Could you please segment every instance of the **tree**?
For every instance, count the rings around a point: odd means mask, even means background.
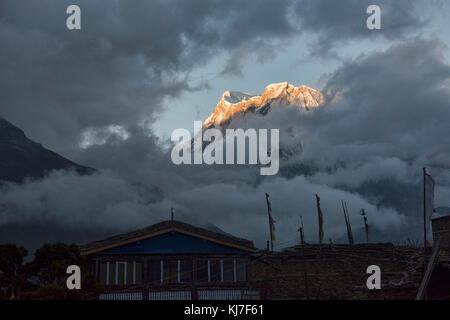
[[[60,282],[66,278],[66,270],[68,266],[74,264],[78,265],[82,268],[86,266],[86,261],[81,255],[78,246],[75,244],[54,243],[56,244],[45,244],[40,248],[36,250],[34,260],[29,267],[31,272],[39,276],[40,279],[45,283],[56,283]]]
[[[22,295],[22,299],[42,300],[91,299],[98,296],[99,288],[95,281],[94,275],[89,270],[89,266],[85,257],[80,255],[79,247],[75,244],[54,243],[56,244],[45,244],[40,248],[36,250],[34,260],[27,266],[29,274],[39,279],[40,286],[36,290],[28,291]],[[81,290],[69,290],[66,285],[67,274],[66,271],[69,265],[78,265],[81,269],[81,281],[82,285]]]
[[[6,294],[8,298],[13,292],[15,296],[18,290],[24,282],[26,277],[24,273],[23,260],[24,257],[27,256],[28,252],[24,247],[11,243],[7,243],[3,244],[0,244],[0,287],[4,287],[8,288]]]

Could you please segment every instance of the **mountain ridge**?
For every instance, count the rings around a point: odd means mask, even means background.
[[[80,165],[44,147],[40,144],[28,138],[23,130],[15,126],[4,118],[0,116],[0,155],[0,181],[5,181],[10,182],[21,183],[28,178],[44,178],[51,170],[68,169],[73,169],[79,174],[91,174],[96,169]]]
[[[320,92],[307,86],[303,85],[296,87],[286,82],[267,85],[262,95],[256,95],[235,91],[225,91],[222,95],[212,114],[205,120],[203,128],[220,128],[230,123],[233,119],[244,116],[248,113],[258,113],[264,115],[268,113],[273,104],[280,103],[308,110],[320,106],[324,103],[324,97]]]

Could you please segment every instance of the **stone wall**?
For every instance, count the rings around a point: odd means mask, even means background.
[[[309,299],[414,299],[419,287],[422,276],[423,254],[422,250],[417,248],[404,246],[396,246],[389,244],[361,244],[351,247],[347,245],[306,245],[303,254],[300,246],[288,248],[280,252],[270,253],[262,251],[254,257],[250,270],[250,281],[252,290],[260,290],[262,299],[306,299],[304,270],[306,264],[308,291]],[[369,265],[378,265],[381,270],[381,290],[367,290],[366,282],[370,274],[365,273]]]

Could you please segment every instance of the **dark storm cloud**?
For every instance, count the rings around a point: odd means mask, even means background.
[[[422,168],[426,166],[437,181],[435,202],[436,206],[450,206],[449,193],[450,131],[447,121],[450,117],[450,65],[446,59],[447,47],[438,40],[416,39],[390,47],[387,51],[373,52],[347,62],[327,76],[323,92],[328,94],[328,102],[324,106],[305,116],[288,115],[279,119],[284,126],[296,127],[303,144],[303,153],[290,159],[284,166],[294,166],[299,163],[314,167],[316,172],[310,172],[308,179],[314,183],[364,194],[366,199],[380,206],[395,206],[397,211],[408,215],[411,220],[420,220]]]
[[[399,0],[395,1],[365,0],[348,0],[338,1],[322,0],[312,1],[305,0],[296,2],[294,8],[300,30],[312,35],[311,48],[311,56],[331,57],[336,55],[335,49],[341,49],[352,40],[364,40],[377,41],[381,39],[394,40],[403,39],[407,37],[424,31],[423,27],[430,23],[433,16],[429,11],[431,7],[435,9],[441,6],[441,1],[417,1]],[[369,30],[366,25],[366,21],[369,16],[366,11],[370,5],[378,5],[381,10],[381,30]],[[434,15],[439,11],[434,9]]]
[[[450,155],[447,146],[450,142],[449,129],[447,121],[450,116],[450,67],[443,54],[448,50],[444,44],[438,40],[416,40],[393,46],[385,52],[377,52],[363,56],[345,64],[330,76],[324,91],[333,97],[337,94],[337,101],[324,110],[324,115],[330,119],[330,125],[321,128],[321,133],[336,149],[351,141],[354,149],[348,148],[349,157],[365,157],[372,152],[378,156],[393,155],[406,159],[414,159],[425,165],[441,167],[448,166]]]
[[[288,2],[260,1],[112,1],[106,2],[78,1],[82,16],[82,31],[68,31],[65,25],[66,9],[71,1],[43,1],[27,3],[16,1],[1,1],[0,36],[0,60],[2,64],[0,83],[1,115],[26,130],[30,136],[59,151],[67,151],[78,142],[83,129],[113,125],[133,125],[144,119],[152,121],[156,112],[162,111],[165,97],[175,97],[184,91],[202,89],[191,85],[189,81],[189,72],[215,55],[223,53],[235,62],[234,52],[243,57],[244,48],[256,49],[252,53],[263,58],[274,44],[292,35],[294,29],[286,18]]]
[[[70,1],[43,0],[29,3],[18,1],[0,1],[0,59],[2,66],[0,77],[1,115],[27,131],[31,137],[69,156],[74,156],[82,131],[88,128],[101,129],[109,125],[134,125],[143,120],[153,121],[164,106],[165,98],[178,96],[186,91],[206,88],[191,85],[189,73],[217,55],[224,55],[226,60],[222,75],[241,75],[245,59],[254,58],[263,61],[273,57],[301,34],[316,36],[323,53],[343,40],[358,39],[369,34],[365,25],[367,1],[313,1],[188,1],[125,1],[119,0],[106,2],[78,1],[82,15],[82,31],[68,31],[65,25],[66,15],[65,11]],[[423,25],[422,15],[417,14],[418,4],[401,1],[383,3],[383,36],[387,38],[399,38]]]

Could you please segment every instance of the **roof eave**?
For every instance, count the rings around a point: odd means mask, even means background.
[[[212,242],[231,247],[235,248],[249,252],[255,252],[258,250],[253,247],[249,247],[225,241],[225,240],[214,239],[214,238],[188,231],[175,227],[172,227],[165,229],[154,232],[144,235],[128,239],[107,245],[96,248],[84,250],[81,250],[81,255],[85,255],[85,256],[97,253],[106,250],[114,248],[131,243],[160,235],[171,232],[175,231],[183,234],[188,235],[207,240]]]

